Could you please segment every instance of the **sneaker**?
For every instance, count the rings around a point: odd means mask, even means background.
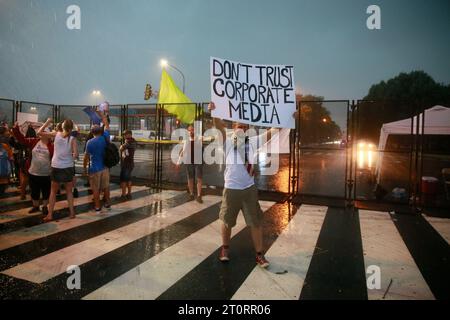
[[[77,188],[74,188],[73,191],[73,196],[74,198],[78,198],[79,197],[79,193]]]
[[[27,213],[32,214],[40,211],[39,207],[32,207],[32,209]]]
[[[189,197],[189,201],[193,201],[195,198],[194,194],[190,194]]]
[[[198,196],[196,199],[197,202],[201,204],[203,203],[202,196]]]
[[[256,261],[257,265],[258,265],[262,268],[267,268],[269,265],[269,263],[264,256],[265,255],[256,255]]]
[[[131,200],[132,199],[132,195],[131,194],[127,194],[126,197],[127,200]]]
[[[108,210],[112,209],[111,208],[111,204],[104,204],[104,207]]]
[[[120,197],[120,201],[127,201],[128,200],[126,195],[121,195]]]
[[[47,206],[43,206],[42,209],[42,213],[45,215],[49,214],[48,213],[48,207]]]
[[[220,250],[219,256],[219,260],[222,262],[228,262],[230,260],[229,257],[229,249],[224,247],[223,245]]]
[[[101,213],[101,208],[95,208],[95,213]]]

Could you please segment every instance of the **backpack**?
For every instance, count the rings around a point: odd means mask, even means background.
[[[109,168],[111,168],[115,166],[120,162],[120,158],[119,151],[116,145],[112,143],[110,143],[104,136],[106,143],[104,158],[104,165]]]
[[[0,177],[4,178],[8,178],[10,176],[11,172],[11,164],[9,159],[7,150],[4,148],[2,144],[0,144]]]

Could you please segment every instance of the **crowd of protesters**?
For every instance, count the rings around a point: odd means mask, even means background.
[[[70,118],[58,123],[53,123],[53,119],[49,118],[38,129],[34,123],[27,122],[20,124],[17,121],[11,129],[6,123],[0,124],[0,197],[16,184],[21,200],[26,200],[28,190],[31,197],[32,207],[28,212],[32,214],[43,213],[44,222],[52,221],[54,217],[56,198],[61,192],[61,187],[65,189],[70,218],[76,218],[76,209],[74,205],[74,197],[78,197],[77,182],[75,172],[75,162],[79,157],[78,145],[77,140],[80,134],[78,127]],[[110,142],[108,107],[104,102],[101,107],[96,110],[101,122],[92,126],[85,146],[83,164],[83,172],[88,181],[87,185],[93,193],[93,207],[96,213],[102,212],[102,206],[107,210],[111,208],[110,185],[110,167],[116,165],[118,161],[112,163],[107,161],[108,153],[108,146],[114,145]],[[131,200],[131,176],[134,165],[134,152],[136,148],[136,143],[132,136],[131,131],[127,130],[123,134],[124,142],[119,149],[114,147],[112,153],[115,149],[118,157],[122,156],[121,166],[120,183],[122,190],[121,201]],[[99,201],[102,193],[103,204]]]

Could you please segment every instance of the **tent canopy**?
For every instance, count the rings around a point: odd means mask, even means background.
[[[419,130],[417,130],[417,115],[413,119],[413,123],[411,123],[411,118],[409,118],[393,122],[384,124],[381,129],[378,150],[381,151],[385,150],[386,145],[389,135],[407,135],[411,134],[411,127],[413,134],[422,134],[422,129],[424,134],[433,135],[450,135],[450,109],[442,106],[435,106],[424,111],[425,115],[424,124],[422,127],[422,118],[423,114],[419,114]],[[376,170],[377,182],[380,183],[381,170],[384,153],[379,153]]]
[[[424,134],[435,135],[450,135],[450,109],[442,106],[435,106],[425,111],[424,128]],[[411,118],[401,120],[389,123],[383,124],[380,134],[379,146],[378,150],[384,150],[389,136],[395,134],[402,134],[404,135],[411,134],[411,126],[413,130],[413,134],[417,133],[422,134],[422,113],[419,116],[419,130],[416,129],[417,121],[417,116],[415,116],[411,124]]]

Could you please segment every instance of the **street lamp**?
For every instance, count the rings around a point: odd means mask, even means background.
[[[174,69],[180,73],[182,77],[183,81],[183,93],[185,93],[185,77],[183,73],[175,66],[171,64],[166,60],[165,59],[161,59],[160,64],[162,68],[170,67]]]
[[[101,94],[101,91],[99,90],[93,90],[92,93],[92,95],[94,95],[96,103],[97,105],[98,103],[98,98]]]

